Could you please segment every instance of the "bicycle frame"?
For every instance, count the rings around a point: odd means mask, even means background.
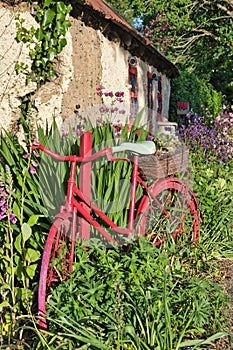
[[[110,228],[114,229],[117,233],[130,236],[133,232],[134,228],[136,197],[136,191],[139,182],[145,190],[150,194],[150,189],[142,179],[140,176],[138,168],[138,156],[134,155],[133,167],[131,181],[131,188],[130,205],[127,228],[120,228],[104,213],[95,205],[90,201],[89,194],[89,190],[91,186],[90,178],[91,174],[91,168],[86,166],[87,164],[100,157],[105,155],[108,161],[117,161],[121,160],[131,162],[130,158],[114,158],[112,155],[112,148],[107,148],[94,154],[90,154],[91,150],[91,133],[87,132],[81,136],[80,151],[81,156],[62,156],[54,153],[40,144],[31,147],[39,149],[56,159],[62,161],[71,161],[70,172],[66,196],[66,202],[64,206],[62,206],[60,212],[56,217],[67,219],[67,212],[72,216],[72,241],[75,241],[76,235],[76,218],[77,214],[81,215],[79,238],[89,240],[90,238],[90,225],[96,228],[101,235],[107,240],[113,242],[117,242],[111,236],[93,217],[90,213],[90,209],[97,214]],[[83,163],[81,164],[79,177],[86,180],[85,184],[78,187],[76,183],[76,170],[77,162]],[[87,227],[86,223],[90,224]],[[77,200],[75,197],[76,194]]]
[[[172,217],[169,212],[169,207],[165,208],[160,198],[160,194],[167,190],[174,190],[181,194],[183,198],[180,209],[185,211],[185,204],[190,210],[193,225],[194,243],[198,240],[199,231],[197,205],[196,197],[192,192],[187,182],[174,177],[157,179],[153,180],[153,184],[147,185],[139,174],[138,155],[134,155],[131,179],[131,185],[130,202],[127,226],[125,229],[118,226],[99,208],[90,200],[91,188],[91,162],[102,156],[106,156],[108,161],[117,161],[121,160],[131,162],[129,158],[114,158],[112,153],[124,150],[135,152],[136,147],[139,154],[152,154],[152,150],[146,143],[146,152],[144,153],[143,144],[138,147],[127,142],[127,147],[121,145],[111,148],[107,148],[92,155],[92,134],[88,132],[82,135],[80,141],[80,156],[73,155],[69,156],[63,156],[54,153],[40,144],[32,146],[33,149],[38,148],[52,157],[60,161],[68,161],[71,163],[65,204],[61,206],[59,214],[56,215],[56,219],[49,232],[44,249],[42,260],[38,293],[38,307],[40,319],[39,323],[42,330],[47,328],[46,319],[46,289],[54,280],[53,269],[57,274],[57,269],[54,268],[54,259],[59,247],[60,241],[68,241],[69,249],[69,253],[66,257],[66,251],[62,249],[65,253],[64,265],[61,267],[71,274],[75,253],[75,246],[76,238],[90,240],[90,226],[93,226],[108,242],[117,242],[102,225],[98,221],[94,219],[94,212],[111,229],[127,238],[135,232],[138,236],[142,235],[146,235],[146,222],[151,208],[150,203],[151,198],[156,207],[155,212],[158,208],[172,224]],[[136,214],[136,192],[139,183],[145,191],[141,199]],[[175,237],[182,232],[182,222],[184,217],[179,218],[181,220],[176,229],[171,235]],[[76,182],[76,167],[78,162],[81,163],[78,184]],[[163,242],[163,238],[159,238],[152,245],[157,245]],[[134,227],[135,223],[135,219],[139,219],[137,228]],[[77,217],[78,219],[78,226],[79,230],[77,230]]]

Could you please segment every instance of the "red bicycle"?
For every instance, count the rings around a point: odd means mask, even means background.
[[[197,199],[187,182],[175,177],[164,178],[153,181],[148,184],[139,172],[138,157],[154,154],[156,149],[153,141],[147,141],[135,143],[125,142],[120,145],[91,154],[91,132],[82,134],[80,141],[80,156],[73,155],[65,156],[57,154],[46,148],[41,143],[31,147],[37,148],[57,160],[70,162],[70,171],[65,204],[61,207],[49,232],[42,257],[38,294],[39,326],[43,329],[47,329],[46,316],[46,299],[53,282],[64,280],[71,273],[75,255],[75,243],[77,239],[90,239],[90,226],[93,226],[106,241],[117,242],[111,233],[113,231],[128,238],[134,235],[147,235],[154,246],[160,244],[166,239],[182,234],[189,234],[192,242],[197,242],[199,233],[199,220]],[[98,158],[104,156],[111,162],[120,161],[133,162],[131,185],[130,204],[128,216],[128,223],[126,228],[120,228],[100,209],[90,200],[91,178],[91,163]],[[143,189],[143,194],[139,204],[136,203],[136,191],[139,184]],[[112,154],[123,151],[132,156],[115,158]],[[76,179],[76,164],[81,162],[78,183]],[[107,224],[110,230],[106,229]]]

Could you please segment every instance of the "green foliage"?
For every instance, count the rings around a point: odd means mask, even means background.
[[[50,226],[50,222],[47,208],[44,207],[42,199],[38,190],[39,186],[39,174],[35,170],[39,162],[37,153],[31,150],[30,145],[34,136],[29,125],[21,117],[21,122],[23,127],[25,144],[23,144],[14,136],[10,132],[2,131],[0,139],[0,153],[1,161],[0,166],[1,182],[8,194],[8,211],[7,216],[0,221],[0,281],[1,297],[0,301],[1,327],[0,325],[1,335],[0,342],[6,339],[9,339],[15,335],[21,323],[22,315],[30,313],[33,306],[37,288],[40,258],[43,250],[46,235]],[[17,221],[12,223],[11,218],[12,213]]]
[[[194,73],[189,73],[185,71],[181,73],[180,77],[173,80],[172,83],[172,89],[170,101],[170,114],[169,119],[180,123],[180,117],[177,117],[177,102],[184,102],[188,101],[190,106],[194,113],[201,115],[206,114],[206,110],[208,110],[208,114],[211,114],[216,117],[219,113],[222,108],[222,94],[217,92],[210,83],[205,80],[200,78]]]
[[[189,123],[187,127],[182,126],[179,130],[179,135],[189,148],[192,166],[191,170],[192,186],[198,198],[202,215],[202,223],[201,228],[200,243],[206,253],[206,258],[232,257],[233,220],[232,193],[233,188],[232,175],[232,121],[231,123],[232,114],[224,111],[215,119],[208,115],[199,117],[198,115],[188,119]]]
[[[205,158],[200,153],[196,153],[192,155],[192,168],[193,186],[199,200],[203,219],[202,220],[202,229],[200,237],[200,245],[205,253],[207,259],[226,257],[232,257],[233,245],[233,207],[232,196],[233,186],[232,161],[230,161],[226,164],[220,164],[216,161],[207,164]]]
[[[118,13],[127,21],[133,25],[134,19],[134,11],[131,5],[132,1],[131,0],[123,1],[125,2],[120,2],[116,0],[108,0],[107,3],[112,7],[117,10]]]
[[[54,68],[54,59],[62,50],[67,43],[65,36],[71,24],[67,17],[72,8],[71,5],[65,5],[64,1],[47,0],[41,1],[41,6],[37,6],[35,19],[39,26],[36,30],[33,26],[29,29],[25,29],[24,24],[25,20],[18,15],[16,16],[17,38],[18,42],[26,42],[30,50],[29,53],[32,63],[30,68],[23,62],[17,63],[15,67],[17,73],[24,72],[26,75],[26,82],[27,84],[34,80],[38,86],[40,86],[52,78],[56,77],[56,72]]]
[[[92,201],[107,214],[114,223],[123,228],[127,227],[130,202],[131,181],[132,171],[132,164],[125,161],[109,162],[105,159],[97,159],[92,166]],[[108,121],[102,124],[95,126],[91,126],[91,128],[93,139],[92,148],[93,146],[93,152],[106,147],[111,147],[126,141],[134,142],[146,140],[149,131],[145,128],[138,126],[138,120],[136,119],[131,129],[130,133],[128,132],[129,126],[127,123],[122,127],[121,136],[117,139],[114,129],[114,125]],[[140,199],[142,194],[142,189],[139,185],[137,189],[136,201]],[[126,154],[117,154],[117,157],[124,157]],[[138,118],[140,120],[140,114]]]
[[[38,281],[39,264],[45,241],[45,237],[50,225],[50,218],[59,212],[60,205],[64,204],[69,169],[67,162],[58,162],[41,152],[41,156],[38,161],[38,153],[31,150],[30,145],[34,137],[31,131],[31,127],[24,121],[22,116],[21,121],[24,131],[25,145],[20,144],[18,139],[9,132],[5,131],[1,134],[0,145],[0,154],[1,158],[0,169],[2,176],[1,183],[7,186],[9,195],[8,202],[9,215],[6,219],[0,220],[0,239],[1,247],[0,251],[1,299],[0,303],[1,311],[1,332],[4,339],[13,335],[20,323],[15,321],[25,312],[30,313]],[[123,176],[131,177],[131,165],[125,162],[120,164],[109,165],[106,161],[93,165],[92,180],[99,181],[93,191],[96,200],[102,190],[106,192],[103,202],[104,204],[124,202],[123,209],[111,208],[110,213],[111,218],[122,224],[126,223],[129,196],[124,187],[118,192],[119,198],[115,196],[119,180]],[[68,137],[62,136],[55,121],[50,129],[44,130],[40,127],[37,128],[39,141],[47,147],[60,154],[79,154],[80,138],[75,135],[75,140],[70,132]],[[117,143],[114,131],[114,127],[107,121],[104,125],[94,126],[89,125],[93,133],[93,149],[112,145]],[[136,121],[129,136],[131,140],[146,138],[148,132],[142,128],[140,138],[136,135],[139,129]],[[128,124],[122,131],[122,139],[128,138]],[[12,225],[9,219],[12,212],[18,221]],[[98,171],[98,180],[94,172]],[[77,174],[80,168],[77,167]],[[109,188],[109,179],[111,184]]]
[[[167,2],[160,0],[145,1],[133,0],[131,5],[134,9],[137,16],[140,16],[143,22],[144,32],[156,45],[163,45],[163,41],[158,42],[158,35],[159,31],[164,38],[164,41],[168,37],[166,49],[166,55],[183,70],[188,70],[212,83],[216,90],[226,94],[231,101],[232,97],[232,64],[231,55],[233,43],[231,32],[232,30],[232,6],[227,0],[222,7],[222,0],[207,2],[200,1],[184,0],[180,1],[174,0]],[[160,21],[156,21],[157,15],[164,15],[163,22],[167,24],[162,26]]]
[[[27,159],[23,158],[24,150],[14,138],[9,133],[5,133],[5,135],[1,135],[0,144],[0,154],[3,161],[0,165],[1,175],[1,183],[8,195],[7,206],[7,216],[0,221],[0,285],[1,295],[0,304],[1,324],[0,328],[1,334],[0,343],[5,338],[9,338],[15,334],[20,322],[20,316],[26,312],[28,313],[32,306],[35,289],[35,281],[38,277],[38,273],[37,269],[44,241],[43,239],[41,222],[38,222],[42,215],[43,209],[38,203],[38,197],[36,189],[36,180],[29,172],[32,154]],[[39,215],[38,212],[39,208],[41,210]]]
[[[84,250],[82,244],[76,246],[76,259],[72,279],[66,281],[56,288],[55,284],[51,299],[50,322],[51,332],[45,337],[36,332],[36,327],[23,327],[22,331],[35,331],[34,349],[83,348],[90,346],[94,349],[154,349],[171,350],[189,346],[197,349],[226,333],[221,333],[223,322],[222,307],[224,303],[224,296],[210,276],[207,263],[203,264],[204,260],[232,255],[232,169],[231,165],[208,164],[198,155],[192,154],[194,188],[201,203],[203,223],[199,247],[164,245],[161,250],[154,248],[143,239],[128,246],[107,248],[97,246],[95,240],[89,250]],[[17,336],[20,325],[25,322],[23,315],[31,312],[38,283],[38,265],[43,248],[46,234],[49,228],[49,216],[58,209],[54,207],[54,197],[63,203],[68,169],[64,162],[56,162],[49,157],[43,158],[41,153],[39,171],[31,174],[31,165],[39,159],[27,145],[22,146],[14,136],[5,131],[0,138],[1,176],[9,194],[9,215],[12,210],[17,219],[17,223],[12,223],[9,216],[0,221],[0,270],[1,298],[0,305],[2,342],[9,344],[12,337]],[[107,191],[109,187],[107,202],[112,204],[116,200],[124,201],[123,196],[126,192],[123,186],[118,192],[117,181],[130,173],[130,164],[125,169],[123,162],[114,166],[104,161],[104,165],[96,162],[93,175],[98,171],[101,181],[95,178],[95,190],[92,194],[93,198],[99,199],[95,191]],[[68,137],[61,135],[55,122],[49,131],[38,127],[38,140],[58,153],[68,154],[79,153],[79,139],[76,134],[74,140],[70,129]],[[95,126],[88,124],[86,128],[93,130],[93,148],[97,149],[117,144],[114,127],[110,122]],[[128,135],[128,126],[121,128],[121,140],[142,140],[147,138],[147,130],[142,127],[140,135],[137,119]],[[30,143],[33,136],[29,126],[22,120],[26,144]],[[119,225],[124,225],[124,215],[112,212],[112,220],[118,220]],[[38,190],[43,182],[43,192]],[[119,198],[115,198],[116,188]],[[208,275],[203,274],[203,270],[208,271]]]
[[[200,275],[200,268],[202,264],[197,248],[189,252],[185,246],[171,246],[162,250],[152,247],[146,239],[142,238],[137,242],[132,243],[128,246],[120,247],[113,246],[109,249],[93,244],[89,251],[85,251],[83,245],[77,245],[76,260],[71,278],[53,289],[49,304],[49,316],[50,336],[53,340],[54,350],[59,342],[62,346],[83,347],[90,343],[93,348],[124,349],[144,349],[173,350],[182,347],[211,343],[211,339],[206,338],[221,331],[222,314],[221,309],[224,305],[226,300],[216,283],[204,275]],[[223,332],[217,333],[216,338],[227,335]]]

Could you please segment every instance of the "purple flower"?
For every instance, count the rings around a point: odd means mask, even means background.
[[[2,206],[0,212],[0,220],[1,220],[6,216],[5,213],[6,215],[7,206],[5,205],[6,206]]]
[[[96,91],[99,91],[105,89],[105,87],[101,85],[97,87],[96,86]]]
[[[5,217],[4,213],[1,213],[0,211],[0,220],[4,219]]]
[[[147,138],[148,141],[152,141],[153,139],[153,137],[150,133]]]
[[[23,158],[28,159],[29,155],[29,153],[27,153],[23,155]]]
[[[4,213],[6,212],[7,206],[8,205],[3,205],[1,208],[1,212]]]
[[[111,107],[111,112],[113,113],[118,111],[118,108],[117,107],[113,107],[112,109]]]
[[[103,122],[102,118],[100,117],[97,118],[97,123],[100,124],[104,123]]]
[[[117,97],[124,97],[124,92],[118,91],[115,93],[116,98]]]
[[[5,198],[3,197],[0,201],[0,207],[2,207],[3,206],[5,202]]]
[[[17,222],[17,218],[16,218],[15,214],[11,213],[13,214],[10,214],[10,219],[11,223],[15,224]]]
[[[203,152],[208,160],[208,163],[214,159],[220,161],[223,163],[227,162],[230,158],[232,151],[233,140],[231,127],[230,116],[226,114],[221,113],[221,115],[215,119],[215,123],[211,126],[211,121],[203,117],[199,117],[196,113],[192,119],[191,119],[189,125],[182,125],[178,132],[179,137],[196,153]],[[208,116],[210,120],[210,116],[206,115]]]
[[[103,94],[107,97],[108,96],[112,98],[113,97],[113,93],[111,90],[110,92],[106,92]]]
[[[101,113],[109,112],[109,108],[107,106],[103,105],[102,105],[99,110],[100,110]]]
[[[31,165],[29,169],[29,170],[31,174],[35,174],[36,173],[36,169]]]

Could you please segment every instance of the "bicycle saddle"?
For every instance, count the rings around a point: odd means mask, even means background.
[[[154,154],[156,149],[153,141],[142,141],[137,143],[129,142],[124,142],[120,145],[118,146],[112,147],[112,153],[125,151],[129,151],[136,154],[145,155],[149,155]]]

